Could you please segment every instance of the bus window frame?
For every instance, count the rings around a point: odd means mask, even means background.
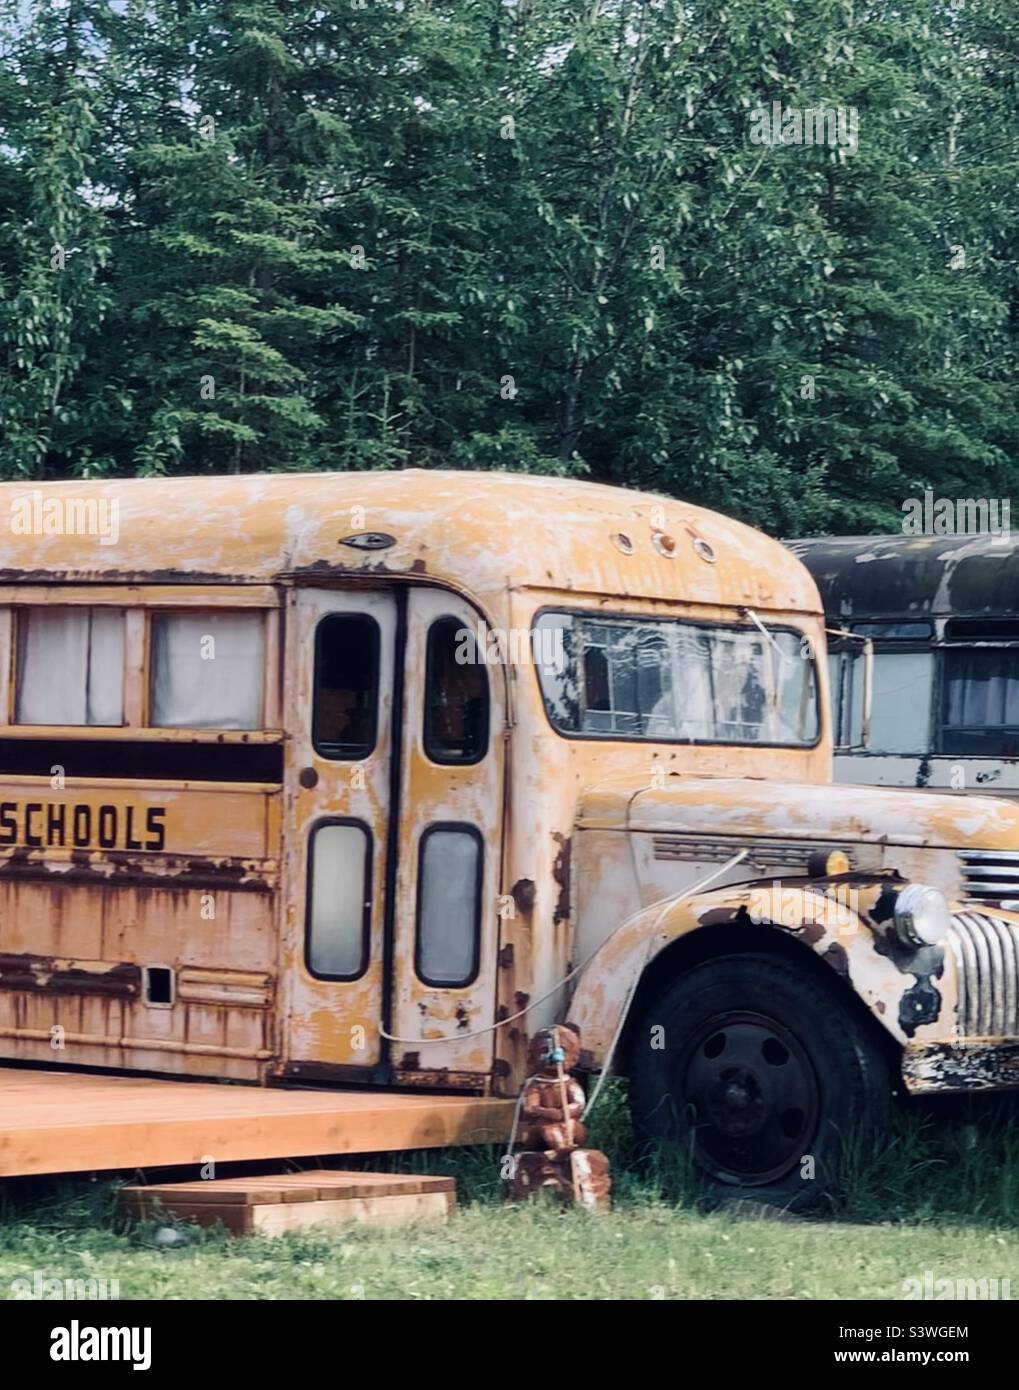
[[[931,698],[928,714],[926,748],[911,752],[891,752],[870,747],[839,745],[833,741],[835,754],[842,757],[860,757],[918,759],[929,757],[951,758],[970,761],[1011,759],[1017,756],[1003,753],[950,751],[946,747],[947,726],[943,717],[947,680],[946,651],[1019,648],[1019,639],[948,636],[947,624],[972,615],[953,613],[916,619],[930,624],[931,633],[927,640],[912,638],[900,639],[871,636],[875,659],[883,653],[930,653],[932,660]],[[901,617],[884,617],[869,614],[864,620],[855,615],[846,627],[855,633],[857,627],[891,626],[903,621]],[[848,650],[848,643],[830,641],[828,649],[830,655],[842,655]],[[833,706],[831,713],[833,737],[841,725],[841,713],[837,722]],[[986,726],[989,730],[1011,726]]]
[[[282,690],[282,593],[271,585],[236,585],[154,586],[137,584],[89,586],[45,584],[39,585],[0,586],[0,699],[5,701],[0,720],[0,737],[21,740],[69,739],[101,742],[105,740],[231,743],[278,743],[285,738]],[[259,724],[253,729],[183,728],[150,725],[152,613],[239,611],[252,609],[262,612],[264,667]],[[35,725],[14,722],[16,712],[18,612],[45,606],[115,607],[125,611],[125,648],[123,722],[115,726],[85,725]]]
[[[378,619],[367,611],[338,610],[320,614],[314,626],[311,700],[309,737],[316,758],[328,764],[349,764],[366,762],[377,751],[384,728],[380,722],[382,655],[382,635]],[[355,751],[339,753],[326,751],[331,747],[339,746],[320,739],[317,724],[320,685],[319,677],[322,664],[326,627],[331,624],[359,622],[370,624],[370,669],[373,680],[371,707],[371,738],[368,744],[351,745]]]
[[[305,877],[304,926],[302,950],[302,964],[312,979],[329,983],[352,983],[364,978],[372,963],[372,923],[374,903],[374,876],[377,851],[373,826],[358,816],[326,815],[317,818],[307,827]],[[365,895],[362,907],[361,958],[360,970],[352,974],[330,974],[317,971],[312,964],[312,937],[314,898],[313,892],[314,876],[315,842],[319,831],[330,826],[350,826],[365,833],[364,879]]]
[[[940,708],[940,662],[937,654],[941,641],[937,622],[923,618],[931,630],[927,640],[914,637],[900,639],[879,636],[872,633],[857,633],[858,627],[896,626],[897,619],[870,616],[863,620],[855,618],[845,623],[846,638],[828,640],[828,656],[843,656],[850,652],[852,642],[870,641],[874,665],[882,654],[930,654],[932,658],[931,691],[927,722],[927,749],[917,752],[890,752],[872,746],[873,706],[866,741],[862,744],[841,744],[834,735],[842,731],[844,721],[841,707],[837,718],[832,704],[831,715],[834,754],[841,757],[910,758],[933,756],[935,752],[934,739],[939,731],[937,712]],[[850,690],[850,720],[852,714],[853,696]]]
[[[796,743],[783,742],[661,738],[650,739],[638,735],[579,730],[573,731],[563,730],[554,723],[549,712],[537,661],[531,661],[538,699],[547,724],[558,737],[570,741],[621,743],[643,746],[664,745],[688,748],[705,747],[722,747],[742,750],[775,749],[793,752],[806,752],[817,749],[824,740],[830,715],[826,709],[814,644],[807,629],[787,623],[775,624],[765,616],[764,621],[769,633],[783,632],[797,637],[802,659],[809,664],[813,674],[817,729],[815,740]],[[542,617],[552,614],[598,620],[654,623],[673,622],[715,630],[722,629],[761,634],[753,623],[690,617],[684,614],[635,612],[631,610],[599,609],[555,603],[541,606],[530,615],[530,635],[533,648],[536,625]],[[810,642],[810,658],[802,657],[804,638]]]
[[[986,732],[1010,732],[1014,727],[1016,740],[1019,744],[1019,725],[948,726],[944,718],[945,702],[947,691],[947,652],[986,650],[1019,650],[1019,640],[997,639],[948,639],[943,632],[935,640],[935,683],[936,715],[935,726],[936,744],[932,744],[931,755],[949,758],[972,760],[1001,760],[1014,761],[1019,755],[1000,752],[952,751],[946,748],[946,735],[950,729],[957,731],[982,729]],[[945,625],[952,619],[944,619]]]
[[[420,736],[422,749],[428,761],[439,767],[475,767],[484,761],[490,751],[492,740],[491,720],[492,698],[492,684],[487,663],[477,660],[485,682],[485,699],[483,735],[478,751],[469,757],[444,754],[436,745],[431,736],[433,732],[430,719],[432,704],[433,683],[436,675],[436,663],[433,639],[436,628],[441,624],[455,621],[462,632],[465,622],[454,614],[448,613],[431,618],[424,635],[425,647],[425,665]]]
[[[414,922],[414,971],[418,980],[428,988],[448,990],[467,990],[476,983],[480,975],[482,964],[484,925],[484,888],[486,843],[484,835],[476,824],[452,820],[439,820],[428,823],[422,830],[417,840],[415,872],[416,876]],[[454,981],[429,978],[424,972],[422,958],[422,916],[424,904],[424,865],[427,842],[435,833],[464,833],[476,844],[478,853],[475,877],[474,912],[472,944],[472,972],[468,978]]]

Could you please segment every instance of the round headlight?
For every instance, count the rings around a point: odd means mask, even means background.
[[[951,915],[946,899],[940,890],[931,886],[911,883],[900,892],[895,902],[894,913],[895,927],[900,940],[905,944],[912,946],[936,945],[947,937],[950,927]]]

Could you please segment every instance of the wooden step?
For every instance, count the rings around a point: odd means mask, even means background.
[[[220,1223],[235,1235],[273,1235],[311,1227],[338,1229],[353,1223],[388,1228],[416,1224],[438,1225],[447,1221],[456,1204],[455,1179],[448,1177],[323,1170],[298,1173],[122,1187],[121,1202],[133,1219],[168,1218],[201,1225]]]

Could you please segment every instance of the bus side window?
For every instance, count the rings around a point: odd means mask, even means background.
[[[473,764],[481,761],[487,752],[490,720],[488,679],[483,655],[463,621],[450,615],[435,620],[429,628],[427,640],[423,742],[428,759],[437,764]]]
[[[335,613],[321,618],[316,630],[312,739],[315,750],[321,757],[333,760],[362,760],[370,755],[376,744],[380,640],[378,624],[367,614]]]
[[[933,678],[933,655],[931,651],[900,650],[883,645],[874,651],[872,716],[867,751],[887,754],[920,755],[930,751],[930,715]],[[859,749],[862,741],[864,685],[864,660],[859,651],[846,648],[829,653],[833,732],[837,749]]]
[[[153,612],[151,623],[150,721],[153,727],[201,729],[256,729],[261,722],[261,697],[264,656],[264,621],[261,613],[253,611],[212,612]]]
[[[946,754],[1014,758],[1019,748],[1019,650],[1013,647],[993,648],[943,648],[943,684],[940,751]]]
[[[934,659],[931,651],[894,651],[880,648],[875,651],[874,668],[873,711],[870,745],[874,751],[895,754],[923,755],[930,751],[930,722]]]
[[[19,613],[16,679],[16,723],[59,726],[121,726],[123,720],[124,653],[124,613],[122,609],[80,606],[26,608]]]

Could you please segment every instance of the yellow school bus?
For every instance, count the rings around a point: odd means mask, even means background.
[[[879,1122],[895,1092],[1010,1087],[1019,1081],[1018,920],[993,904],[964,902],[963,854],[1019,852],[1019,807],[999,801],[832,785],[823,612],[811,575],[783,546],[750,528],[682,502],[550,477],[413,471],[1,485],[6,528],[0,582],[0,1058],[192,1077],[514,1096],[525,1076],[528,1035],[567,1018],[580,1029],[585,1069],[627,1074],[636,1123],[651,1136],[692,1136],[699,1165],[718,1182],[792,1200],[830,1172],[852,1125]]]

